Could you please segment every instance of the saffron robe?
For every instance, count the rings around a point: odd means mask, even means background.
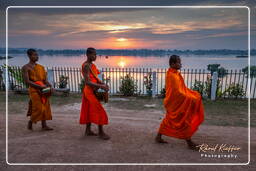
[[[108,124],[108,118],[107,114],[99,100],[96,97],[91,86],[87,85],[85,85],[83,90],[81,110],[80,115],[80,124],[84,124],[93,123],[99,125],[104,125]],[[90,71],[89,75],[90,81],[96,83],[99,81],[97,79]],[[96,76],[100,73],[96,66],[93,64],[91,65],[91,69],[96,75]],[[89,66],[89,65],[84,63],[82,66],[82,70],[83,71],[85,66],[86,64],[88,68]],[[84,73],[82,72],[82,73],[84,77]]]
[[[164,119],[163,119],[158,132],[163,135],[169,136],[182,139],[190,139],[195,132],[198,128],[200,124],[204,121],[204,110],[202,102],[202,98],[200,94],[196,91],[191,90],[186,87],[184,80],[179,71],[170,67],[166,75],[166,95],[164,101],[164,106],[166,110],[166,114]]]
[[[49,97],[45,97],[40,94],[39,90],[31,86],[29,86],[29,95],[30,99],[29,103],[29,107],[28,111],[27,116],[30,116],[31,121],[34,123],[38,122],[36,121],[48,120],[52,120],[52,117],[50,104]],[[38,64],[36,64],[33,69],[29,71],[29,79],[37,84],[42,85],[43,85],[47,77],[47,74],[43,66]]]

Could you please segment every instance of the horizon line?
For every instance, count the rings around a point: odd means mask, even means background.
[[[249,49],[227,49],[226,48],[220,49],[172,49],[164,48],[154,49],[146,48],[130,49],[112,49],[108,48],[104,49],[105,48],[98,48],[100,49],[94,48],[97,50],[175,50],[184,51],[188,50],[192,51],[201,50],[205,51],[210,50],[235,50],[233,51],[237,50],[246,51]],[[13,47],[7,49],[30,49],[47,50],[83,50],[88,48],[76,48],[78,49],[74,48],[75,49],[69,48],[71,49],[67,48],[61,48],[57,49],[59,48],[54,49],[46,48],[37,48],[31,47],[27,48],[23,47],[16,47],[12,48]],[[0,47],[0,49],[6,49],[6,47]],[[256,50],[256,48],[252,48],[252,49],[249,50]]]

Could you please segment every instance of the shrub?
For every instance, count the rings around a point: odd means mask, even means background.
[[[211,76],[208,76],[206,81],[204,82],[195,80],[195,82],[192,87],[192,90],[198,91],[201,95],[202,97],[206,97],[210,98],[211,96],[211,83],[212,81]],[[221,97],[222,95],[220,88],[220,81],[218,78],[217,83],[216,97]]]
[[[244,92],[243,86],[237,83],[238,84],[232,84],[222,93],[230,97],[234,97],[236,98],[240,96],[244,96],[245,94],[245,90]]]
[[[149,73],[148,74],[144,76],[144,78],[143,82],[146,87],[146,91],[148,96],[152,96],[152,85],[153,87],[152,79],[152,75],[153,74]]]
[[[79,85],[81,91],[82,93],[85,85],[85,79],[83,78],[82,77],[81,82]]]
[[[119,89],[121,94],[123,94],[125,96],[131,96],[137,93],[137,87],[136,82],[133,77],[132,78],[129,74],[125,75],[127,76],[121,77],[121,85]]]
[[[201,81],[199,81],[195,80],[195,82],[192,87],[192,90],[198,91],[202,96],[205,94],[205,86],[203,82]]]
[[[67,80],[68,80],[68,76],[61,75],[59,81],[59,88],[66,88],[68,83]]]
[[[23,77],[22,70],[20,68],[16,68],[14,67],[8,66],[5,64],[1,67],[6,68],[8,69],[9,77],[11,77],[15,79],[17,84],[13,84],[15,83],[13,82],[8,83],[10,84],[10,88],[13,90],[15,87],[20,86],[28,88],[28,86],[23,79]]]
[[[160,97],[165,98],[166,94],[166,89],[164,87],[160,92]]]

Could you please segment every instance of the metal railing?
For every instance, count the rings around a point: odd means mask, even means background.
[[[167,69],[138,68],[102,68],[100,78],[107,82],[110,88],[110,94],[114,95],[116,94],[120,94],[121,81],[124,76],[129,75],[133,78],[134,82],[137,86],[137,94],[142,95],[147,95],[147,89],[145,85],[145,77],[150,78],[152,84],[151,88],[154,95],[159,95],[162,93],[165,86],[165,80]],[[224,74],[219,72],[217,75],[216,86],[216,98],[229,98],[233,97],[240,98],[248,98],[249,93],[251,98],[256,98],[256,79],[255,77],[256,73],[250,73],[253,75],[250,81],[247,73],[242,72],[242,70],[226,70]],[[209,71],[202,69],[183,69],[179,72],[181,72],[185,83],[188,88],[197,90],[201,92],[204,96],[208,96],[210,99],[211,94],[210,92],[212,88],[213,74]],[[68,77],[68,81],[67,88],[69,88],[71,92],[81,92],[80,86],[82,82],[82,76],[80,68],[68,67],[53,67],[49,68],[46,68],[48,77],[48,80],[52,83],[55,88],[59,88],[59,82],[62,75]],[[21,68],[17,66],[9,66],[8,73],[9,90],[18,89],[22,89],[26,88],[26,85],[22,83]],[[5,89],[5,68],[1,67],[0,87],[1,91]]]

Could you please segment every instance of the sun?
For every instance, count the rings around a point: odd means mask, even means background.
[[[117,38],[119,39],[115,39],[120,42],[124,42],[128,40],[129,39],[123,38]]]
[[[118,65],[119,67],[124,68],[126,64],[125,61],[124,62],[123,60],[119,62]]]

